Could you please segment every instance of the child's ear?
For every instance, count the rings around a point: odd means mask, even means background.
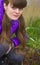
[[[6,11],[7,7],[6,3],[4,3],[4,4],[4,8]]]

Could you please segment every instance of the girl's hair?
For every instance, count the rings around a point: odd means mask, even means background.
[[[7,40],[9,44],[10,42],[11,44],[10,36],[11,38],[10,29],[10,21],[5,12],[3,19],[2,26],[3,28],[1,36],[1,41],[2,43],[4,39],[4,41]],[[17,36],[20,40],[21,41],[20,46],[21,44],[20,48],[21,46],[24,47],[25,41],[25,37],[24,37],[26,33],[25,29],[25,25],[23,16],[21,15],[19,19],[19,28],[16,34],[17,34]],[[13,7],[24,8],[26,6],[27,2],[26,0],[4,0],[4,1],[6,4],[7,6],[10,1],[13,5]]]

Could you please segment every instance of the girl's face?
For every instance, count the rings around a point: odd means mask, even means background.
[[[8,17],[12,20],[17,20],[21,15],[23,11],[23,9],[15,8],[17,7],[11,7],[13,6],[9,3],[8,5],[4,4],[5,13],[6,13]]]

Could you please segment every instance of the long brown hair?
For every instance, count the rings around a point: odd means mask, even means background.
[[[1,40],[3,43],[3,39],[8,41],[8,43],[11,43],[10,36],[11,38],[10,29],[10,21],[6,14],[4,14],[2,25],[3,30],[2,31],[1,38],[2,36]],[[20,48],[22,46],[24,48],[25,41],[25,37],[24,37],[26,33],[25,28],[25,24],[23,16],[21,15],[19,19],[19,28],[17,32],[17,36],[20,40],[21,43],[19,44],[21,45]],[[7,5],[10,1],[12,3],[14,7],[23,8],[26,6],[27,2],[26,0],[16,0],[18,1],[14,0],[11,0],[7,1],[9,0],[4,0],[4,1]]]

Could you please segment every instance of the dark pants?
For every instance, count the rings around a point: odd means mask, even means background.
[[[23,61],[23,55],[19,54],[15,54],[13,51],[13,49],[11,49],[11,50],[8,54],[7,56],[9,60],[9,63],[12,62],[16,63],[15,64],[15,65],[19,64],[18,65]]]
[[[21,63],[23,60],[23,55],[19,54],[15,54],[13,51],[13,47],[7,55],[8,62],[10,65],[13,61],[14,63],[14,65],[21,65]],[[2,57],[5,55],[6,51],[7,53],[8,47],[6,45],[6,47],[0,44],[0,55],[1,64],[0,65],[6,65],[5,62],[2,62],[4,61]],[[2,60],[1,59],[2,58]]]

